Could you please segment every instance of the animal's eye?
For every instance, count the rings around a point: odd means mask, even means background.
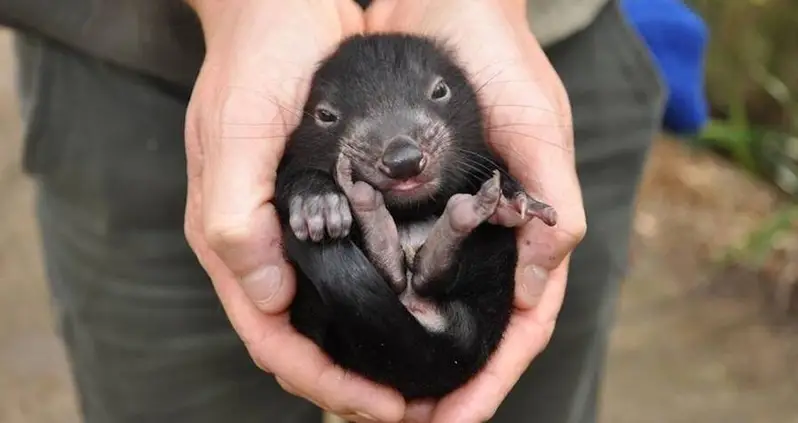
[[[329,127],[333,125],[338,122],[339,118],[338,113],[332,109],[322,106],[318,106],[315,111],[314,116],[317,123],[321,126],[325,127]]]
[[[433,86],[430,94],[430,98],[435,101],[442,102],[447,101],[450,96],[450,89],[448,85],[440,78]]]

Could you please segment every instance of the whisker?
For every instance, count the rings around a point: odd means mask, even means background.
[[[246,122],[237,122],[223,121],[222,124],[228,126],[252,127],[263,127],[282,126],[286,126],[282,123],[274,122],[264,122],[260,123]]]
[[[282,135],[258,135],[240,136],[224,135],[219,138],[222,140],[264,140],[283,139],[287,139],[287,137]]]
[[[460,149],[456,150],[461,153],[468,154],[474,156],[483,161],[487,161],[490,165],[483,163],[477,161],[468,157],[463,157],[464,160],[469,160],[475,167],[478,163],[485,172],[483,176],[489,176],[494,170],[498,170],[501,174],[507,178],[514,178],[509,172],[505,170],[505,166],[499,163],[492,158],[484,156],[478,153],[471,151]],[[489,166],[493,164],[493,167]]]
[[[564,146],[558,143],[554,142],[548,141],[542,138],[528,133],[518,131],[500,130],[492,129],[488,132],[493,133],[522,136],[526,138],[530,138],[543,144],[549,146],[554,147],[562,151],[571,152],[573,151],[573,148]]]
[[[559,128],[563,128],[567,126],[565,125],[538,124],[530,123],[506,123],[508,124],[489,125],[484,128],[488,130],[494,129],[498,129],[516,127],[526,127],[524,126],[533,127],[542,127],[547,128],[545,127],[552,128],[554,127]]]
[[[464,155],[461,159],[466,163],[470,164],[473,168],[478,169],[476,168],[483,170],[486,174],[490,174],[493,170],[489,164],[483,163],[468,156]],[[461,149],[460,153],[472,153]],[[494,161],[494,167],[500,167]],[[480,159],[482,158],[476,154],[472,154]]]
[[[561,113],[555,110],[541,106],[532,105],[528,104],[494,104],[490,105],[480,106],[480,109],[484,111],[487,109],[493,109],[502,107],[505,108],[513,108],[532,109],[541,111],[557,115],[561,115]]]
[[[480,85],[473,88],[476,96],[478,97],[479,93],[487,86],[497,77],[502,73],[502,70],[499,70],[492,76],[485,81]],[[460,106],[460,107],[456,108],[453,114],[454,116],[458,116],[465,106],[466,106],[470,103],[464,100]],[[471,82],[467,81],[461,85],[458,89],[465,89],[467,90],[470,83]]]
[[[253,94],[262,99],[270,102],[282,110],[292,114],[300,119],[303,116],[314,117],[309,113],[302,109],[297,110],[291,108],[284,105],[279,101],[275,98],[274,94],[266,91],[254,89],[247,87],[240,86],[234,85],[230,85],[226,87],[228,88],[235,89],[244,91]]]

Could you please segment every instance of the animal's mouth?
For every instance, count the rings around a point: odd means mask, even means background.
[[[428,182],[413,178],[415,179],[411,179],[395,182],[390,185],[389,190],[399,193],[410,193],[424,186]]]
[[[404,202],[428,197],[430,193],[436,190],[441,176],[437,174],[437,166],[427,166],[424,171],[414,176],[402,178],[392,178],[379,170],[378,166],[364,162],[359,162],[353,161],[354,168],[353,177],[353,182],[360,181],[364,182],[386,195],[386,200],[391,201],[392,199]]]
[[[422,176],[418,177],[399,181],[391,181],[383,191],[387,195],[394,200],[403,201],[413,201],[428,197],[438,188],[438,177]]]

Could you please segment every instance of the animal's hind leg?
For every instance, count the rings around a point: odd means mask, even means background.
[[[396,292],[403,292],[406,287],[404,256],[395,222],[386,208],[382,194],[366,183],[361,181],[353,183],[351,173],[351,164],[347,158],[341,155],[336,165],[336,180],[348,199],[355,218],[358,222],[362,232],[366,253],[375,266],[389,281]]]
[[[442,215],[435,223],[430,231],[424,244],[416,255],[413,265],[412,289],[422,295],[431,289],[430,283],[435,280],[439,280],[441,275],[452,267],[457,250],[465,238],[475,229],[490,218],[495,212],[502,196],[500,174],[494,171],[494,176],[483,184],[480,189],[475,195],[463,194],[456,194],[450,198]]]
[[[554,208],[547,204],[532,198],[518,181],[511,177],[505,177],[502,182],[502,196],[494,214],[489,220],[490,223],[507,227],[517,227],[529,222],[532,218],[537,217],[546,224],[550,226],[555,226],[557,219],[557,214]]]
[[[429,285],[435,280],[441,280],[440,276],[450,269],[456,256],[457,250],[465,238],[482,223],[486,222],[507,227],[516,227],[524,224],[536,217],[551,226],[556,224],[557,215],[553,207],[532,198],[517,181],[511,178],[500,179],[500,171],[494,171],[493,177],[484,183],[481,188],[475,195],[457,194],[450,199],[442,216],[434,225],[425,243],[416,256],[413,266],[412,289],[422,294],[436,288]]]

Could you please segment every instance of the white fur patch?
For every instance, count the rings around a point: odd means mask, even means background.
[[[437,333],[441,333],[447,330],[449,323],[439,308],[431,302],[421,299],[412,291],[412,288],[409,284],[407,288],[400,296],[400,301],[424,328],[431,332]]]
[[[416,319],[420,324],[430,332],[439,333],[446,331],[450,325],[443,313],[436,305],[431,302],[421,298],[413,292],[412,285],[408,283],[406,289],[400,296],[400,300],[405,307]],[[400,242],[405,255],[409,262],[413,261],[417,252],[426,241],[429,233],[436,221],[434,217],[427,220],[398,227]],[[412,280],[412,274],[408,269],[407,280]]]

